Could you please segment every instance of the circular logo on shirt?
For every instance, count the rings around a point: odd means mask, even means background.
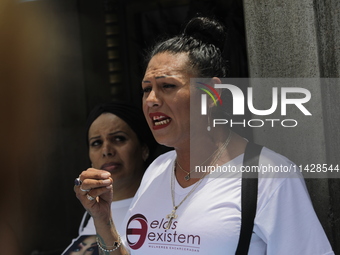
[[[141,214],[134,214],[129,220],[127,224],[126,236],[128,244],[130,248],[135,250],[140,248],[144,243],[147,235],[148,228],[148,224],[147,220],[145,216]]]

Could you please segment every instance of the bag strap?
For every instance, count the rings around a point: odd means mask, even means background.
[[[258,186],[258,172],[243,172],[242,175],[241,203],[241,227],[239,240],[237,249],[235,255],[247,255],[249,250],[250,242],[254,224],[254,220],[256,213],[257,202]],[[248,142],[244,155],[243,164],[244,167],[249,166],[259,166],[259,157],[263,146],[254,143]]]

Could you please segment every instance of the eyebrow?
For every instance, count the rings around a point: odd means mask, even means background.
[[[117,134],[118,133],[124,133],[125,135],[129,135],[125,132],[120,130],[112,133],[109,133],[108,136],[113,136]],[[101,138],[101,136],[97,136],[89,138],[89,141],[96,139]]]
[[[170,77],[174,77],[174,75],[164,75],[162,76],[156,76],[155,79],[158,79]],[[151,83],[151,82],[147,80],[144,80],[141,82],[146,83]]]

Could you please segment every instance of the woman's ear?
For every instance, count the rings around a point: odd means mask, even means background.
[[[213,86],[215,84],[221,84],[222,83],[220,79],[218,77],[214,77],[211,79],[212,81]]]
[[[142,150],[142,158],[144,162],[148,159],[149,155],[149,149],[147,145],[143,145]]]
[[[219,96],[221,96],[222,90],[221,88],[215,88],[214,85],[216,84],[220,84],[222,83],[220,79],[217,77],[213,77],[210,82],[210,85],[215,89]],[[213,107],[215,104],[216,103],[212,101],[214,100],[208,99],[208,103],[209,107]]]
[[[215,77],[213,77],[212,80],[212,86],[214,86],[216,84],[220,84],[222,83],[220,79],[221,78]],[[221,96],[222,90],[221,88],[216,88],[214,89],[218,92],[219,96]]]

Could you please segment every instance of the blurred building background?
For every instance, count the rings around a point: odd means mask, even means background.
[[[210,1],[204,0],[97,0],[47,0],[25,1],[4,0],[0,3],[1,103],[2,120],[1,131],[3,145],[1,173],[5,184],[1,188],[2,217],[1,234],[12,240],[4,242],[7,246],[19,248],[5,254],[59,254],[77,235],[78,227],[84,211],[73,192],[73,182],[82,170],[89,167],[85,137],[84,123],[89,110],[99,102],[123,98],[140,106],[140,83],[143,73],[143,57],[145,50],[164,34],[177,34],[183,22],[198,12],[207,15],[214,15],[224,22],[228,30],[228,40],[225,53],[230,63],[230,77],[273,78],[339,78],[340,62],[340,3],[335,0],[324,2],[314,0],[288,1],[280,2],[272,0],[257,1],[245,0]],[[288,157],[298,164],[307,163],[310,156],[333,164],[340,164],[339,99],[339,86],[322,86],[314,88],[320,94],[313,113],[321,120],[306,130],[291,131],[283,136],[267,131],[244,131],[247,137],[267,146]],[[306,179],[315,209],[336,253],[340,255],[340,212],[339,179]]]

